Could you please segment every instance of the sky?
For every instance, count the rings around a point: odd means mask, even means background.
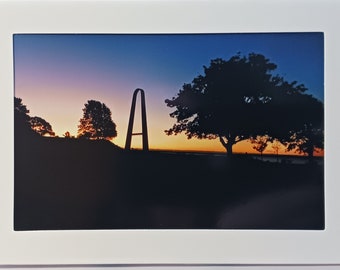
[[[203,66],[209,66],[211,59],[222,58],[226,60],[236,54],[247,55],[252,52],[262,54],[278,66],[274,73],[282,76],[289,81],[297,81],[308,88],[308,92],[323,102],[324,98],[324,41],[322,33],[244,33],[240,34],[101,34],[17,34],[13,35],[15,85],[14,95],[20,98],[30,111],[29,115],[41,117],[51,124],[54,131],[60,138],[67,131],[76,137],[79,121],[83,114],[84,105],[89,100],[96,100],[104,103],[112,111],[112,120],[116,123],[118,136],[111,141],[124,148],[133,92],[138,87],[145,91],[149,145],[151,149],[172,149],[208,151],[225,151],[218,140],[209,140],[187,139],[184,134],[168,136],[163,131],[172,127],[176,120],[168,115],[175,110],[167,107],[164,101],[176,96],[184,83],[191,83],[194,77],[204,74]],[[141,132],[140,97],[138,97],[135,117],[134,132]],[[253,152],[247,141],[234,145],[233,152]],[[141,136],[132,136],[132,148],[141,148]],[[267,149],[267,153],[274,152],[274,149]]]

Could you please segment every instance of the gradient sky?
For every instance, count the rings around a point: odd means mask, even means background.
[[[133,90],[137,88],[145,89],[147,116],[150,149],[171,149],[225,151],[218,141],[206,140],[186,139],[185,135],[169,136],[165,135],[164,130],[169,129],[176,121],[169,116],[173,109],[166,107],[164,100],[175,96],[184,83],[190,83],[194,77],[203,73],[203,66],[209,66],[211,59],[220,58],[227,59],[239,52],[243,55],[253,52],[263,54],[279,67],[272,73],[281,75],[287,80],[302,83],[309,89],[308,93],[323,101],[324,97],[324,42],[322,33],[269,33],[265,34],[216,34],[188,35],[184,34],[170,35],[94,35],[72,34],[68,35],[26,34],[14,34],[14,48],[15,96],[21,98],[30,111],[30,116],[39,116],[49,122],[57,135],[62,136],[67,130],[73,135],[77,135],[77,128],[85,103],[91,99],[105,103],[111,109],[113,121],[117,124],[118,136],[111,141],[116,144],[124,147]],[[234,152],[252,152],[245,142],[234,146]],[[134,132],[140,132],[140,107],[137,105]],[[141,136],[132,138],[132,147],[137,148],[141,147]],[[268,153],[274,151],[268,147]]]

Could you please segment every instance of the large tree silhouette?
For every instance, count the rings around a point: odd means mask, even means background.
[[[184,84],[177,95],[170,100],[164,100],[168,107],[177,108],[169,115],[177,120],[173,127],[165,131],[167,135],[177,134],[184,132],[189,139],[194,137],[200,139],[219,139],[229,155],[231,155],[233,145],[244,140],[267,135],[269,140],[279,139],[288,143],[288,137],[292,141],[292,135],[302,128],[303,118],[297,109],[302,103],[297,99],[304,97],[304,92],[308,89],[303,85],[296,82],[289,83],[279,76],[271,74],[278,67],[264,56],[260,54],[251,53],[247,56],[235,55],[228,60],[218,59],[212,60],[209,67],[204,66],[204,75],[200,75],[194,78],[192,83]],[[279,121],[283,118],[288,121],[283,126]],[[289,110],[289,105],[293,105],[293,110]]]
[[[116,125],[112,120],[111,116],[111,112],[109,108],[105,104],[98,101],[93,100],[89,100],[85,105],[83,109],[83,116],[80,120],[80,124],[78,126],[78,138],[99,139],[104,139],[109,140],[117,136]]]

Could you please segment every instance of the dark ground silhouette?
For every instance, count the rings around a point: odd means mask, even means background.
[[[15,165],[14,224],[15,230],[103,229],[310,229],[315,230],[324,229],[324,166],[313,164],[286,164],[263,162],[245,155],[235,156],[231,159],[226,156],[197,155],[175,152],[160,152],[124,151],[108,141],[92,141],[84,139],[46,138],[30,135],[22,136],[16,132],[15,141]]]

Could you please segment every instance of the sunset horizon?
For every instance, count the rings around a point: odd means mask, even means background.
[[[82,117],[84,105],[88,100],[96,100],[102,102],[111,110],[113,122],[117,125],[117,136],[110,141],[123,148],[126,140],[127,128],[133,91],[138,88],[144,89],[146,98],[146,107],[150,149],[171,149],[176,150],[226,152],[219,140],[200,139],[192,138],[188,140],[186,135],[167,136],[164,131],[170,128],[176,121],[169,116],[173,109],[167,107],[164,101],[175,96],[184,83],[190,83],[195,76],[203,73],[203,67],[208,65],[210,60],[221,57],[225,59],[239,52],[245,54],[253,52],[262,53],[278,66],[276,73],[281,74],[290,81],[297,81],[307,86],[308,92],[319,100],[323,101],[323,37],[317,33],[285,33],[269,34],[224,34],[168,35],[164,34],[144,35],[89,35],[57,34],[53,35],[41,34],[14,34],[15,96],[21,99],[30,112],[30,116],[38,116],[50,123],[56,135],[62,138],[67,131],[72,136],[77,137],[79,121]],[[260,153],[246,140],[232,146],[235,153]],[[140,132],[141,128],[140,101],[138,96],[135,117],[134,132]],[[142,146],[140,137],[132,137],[132,147],[139,150]],[[286,152],[282,146],[278,154],[298,155],[293,151]],[[268,154],[276,152],[269,145],[263,153]],[[314,154],[323,156],[323,152]]]

